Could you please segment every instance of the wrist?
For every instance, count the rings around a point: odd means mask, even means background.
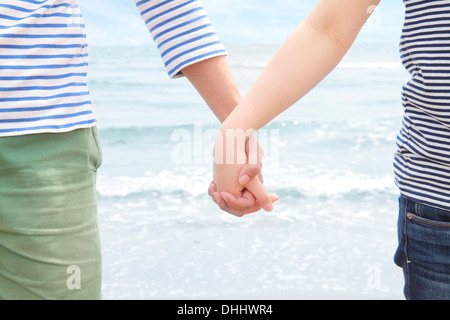
[[[214,153],[216,164],[235,164],[242,165],[246,164],[247,160],[246,151],[246,145],[250,137],[254,134],[254,130],[248,130],[244,131],[243,129],[237,128],[231,125],[227,122],[224,122],[219,129],[216,135]]]

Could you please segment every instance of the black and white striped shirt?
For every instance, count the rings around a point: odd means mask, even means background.
[[[404,114],[402,128],[397,139],[398,150],[395,156],[394,169],[397,184],[403,196],[418,202],[450,211],[450,0],[404,0],[406,8],[406,15],[401,39],[400,50],[403,64],[411,75],[411,80],[403,87],[403,96]]]
[[[90,95],[87,84],[88,50],[84,24],[80,10],[75,0],[0,0],[0,137],[51,132],[64,132],[76,129],[95,126],[97,122],[92,109]],[[168,74],[173,78],[181,76],[180,70],[189,65],[216,56],[226,54],[224,46],[218,38],[200,0],[134,0],[159,49]]]

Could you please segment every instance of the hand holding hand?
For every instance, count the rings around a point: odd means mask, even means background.
[[[251,134],[247,136],[233,134],[226,137],[221,130],[218,135],[216,142],[214,168],[214,180],[211,184],[208,191],[209,194],[219,206],[222,210],[239,217],[256,212],[263,208],[267,211],[271,211],[273,208],[272,203],[278,200],[278,196],[274,195],[269,195],[262,184],[262,178],[261,171],[262,165],[261,161],[263,154],[262,150],[256,140],[255,134]]]

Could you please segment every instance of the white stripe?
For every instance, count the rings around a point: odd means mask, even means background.
[[[65,132],[79,128],[95,126],[96,122],[90,102],[89,91],[87,87],[87,64],[89,60],[83,19],[80,11],[74,0],[48,0],[35,3],[20,1],[0,0],[0,5],[22,7],[26,12],[5,7],[0,7],[0,89],[0,137],[47,132]],[[160,47],[161,53],[165,52],[163,62],[173,59],[167,66],[167,71],[173,71],[169,76],[173,78],[183,76],[178,72],[185,66],[219,54],[217,51],[222,50],[221,55],[226,54],[222,43],[197,50],[195,48],[213,42],[220,42],[216,35],[204,36],[215,32],[208,18],[198,18],[207,14],[204,10],[200,1],[182,0],[151,0],[143,1],[135,0],[141,13],[150,8],[156,9],[143,14],[144,21],[151,20],[148,24],[149,28],[161,24],[152,34],[166,33],[156,40],[156,45],[172,38]],[[198,21],[167,32],[171,27],[184,24],[191,19]],[[179,8],[158,17],[156,15],[179,6]],[[199,28],[194,32],[187,32],[194,28]],[[203,54],[204,58],[194,58]],[[171,23],[164,23],[172,19]]]

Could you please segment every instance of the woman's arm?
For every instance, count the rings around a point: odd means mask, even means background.
[[[242,98],[240,93],[235,84],[225,56],[219,56],[190,65],[180,71],[186,76],[202,97],[219,120],[220,122],[224,121],[238,104]],[[258,201],[256,201],[255,196],[248,191],[237,194],[236,197],[230,197],[225,193],[223,198],[217,191],[214,182],[209,189],[209,193],[222,210],[237,216],[241,216],[258,211],[262,208]],[[250,181],[254,177],[261,179],[261,151],[255,139],[247,143],[247,148],[246,153],[247,157],[253,157],[254,161],[245,164],[241,169],[239,177],[244,179],[240,181],[245,185],[249,182],[244,180],[246,175]],[[264,188],[260,189],[258,194],[259,198],[270,198],[271,202],[276,201],[276,197],[268,195]],[[250,149],[249,144],[255,143],[256,148]],[[268,206],[265,210],[272,210]]]
[[[353,43],[361,29],[373,11],[373,6],[378,4],[381,0],[320,0],[317,5],[304,21],[294,31],[283,44],[268,64],[255,84],[223,123],[216,139],[216,156],[214,170],[215,181],[219,192],[225,191],[238,196],[242,187],[237,181],[239,167],[237,163],[229,164],[223,163],[223,159],[233,151],[235,158],[245,157],[241,142],[236,144],[233,149],[225,148],[230,143],[226,133],[239,131],[250,133],[262,127],[305,95],[330,73],[342,59]],[[262,206],[267,205],[267,196],[262,200],[258,198],[257,194],[261,193],[262,187],[255,177],[252,182],[246,186],[260,201]]]
[[[303,97],[331,72],[343,58],[351,46],[372,11],[373,6],[378,4],[381,0],[321,0],[301,25],[300,24],[279,49],[249,92],[234,110],[223,124],[222,129],[252,129],[257,130],[265,125],[282,112]]]

